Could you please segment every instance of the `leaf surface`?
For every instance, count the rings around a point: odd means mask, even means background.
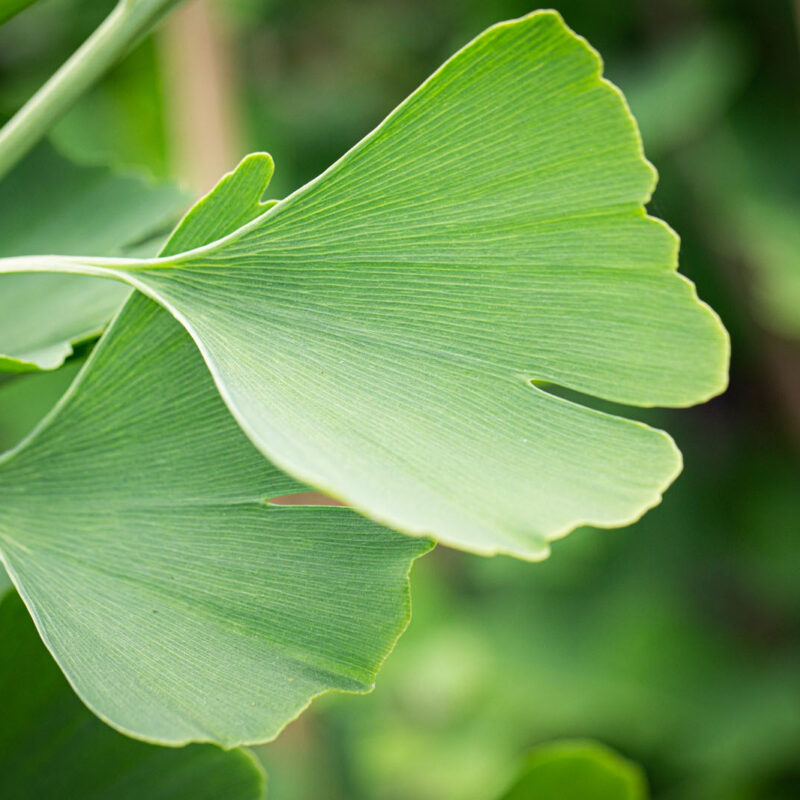
[[[647,793],[644,776],[637,766],[606,747],[590,741],[564,741],[537,747],[532,751],[522,775],[510,790],[502,796],[502,800],[645,800]]]
[[[211,745],[196,745],[180,750],[159,748],[122,736],[95,718],[77,698],[43,646],[20,598],[11,590],[0,602],[0,694],[3,698],[3,713],[0,717],[0,796],[17,800],[47,800],[61,798],[133,800],[178,800],[185,797],[194,800],[257,800],[264,796],[264,777],[254,758],[245,751],[225,752]]]
[[[728,337],[717,316],[697,298],[693,285],[676,272],[678,240],[667,226],[644,213],[655,182],[654,168],[643,158],[638,130],[620,93],[601,77],[600,57],[553,12],[536,13],[492,27],[451,58],[370,134],[323,174],[219,242],[169,258],[138,263],[85,258],[62,261],[64,268],[122,277],[169,309],[195,339],[228,406],[248,436],[278,467],[377,520],[412,535],[431,535],[447,544],[480,553],[505,552],[533,560],[547,556],[549,541],[582,524],[614,526],[630,523],[655,504],[682,467],[679,453],[669,435],[553,395],[548,384],[628,405],[685,406],[708,399],[727,385]],[[0,270],[43,267],[30,261],[0,265]]]
[[[454,56],[369,135],[324,174],[227,239],[194,253],[127,272],[128,279],[171,309],[197,340],[222,394],[249,437],[282,468],[386,524],[482,553],[505,552],[529,558],[546,556],[548,541],[583,523],[612,527],[630,522],[655,503],[680,469],[680,455],[669,437],[659,431],[555,397],[546,391],[547,382],[628,405],[684,406],[706,399],[725,387],[728,355],[727,335],[713,312],[698,301],[693,286],[676,272],[677,238],[664,224],[645,215],[643,208],[655,184],[654,170],[643,158],[637,129],[618,91],[600,77],[600,58],[552,12],[541,12],[491,28]]]
[[[0,459],[0,553],[44,640],[82,699],[101,717],[125,732],[157,742],[216,741],[228,746],[271,739],[319,693],[328,689],[369,692],[376,672],[409,619],[408,576],[411,561],[430,547],[430,542],[399,536],[343,508],[277,507],[267,499],[308,488],[277,470],[250,444],[225,407],[192,340],[168,312],[137,293],[130,298],[53,414],[20,447]],[[272,169],[268,156],[252,155],[186,218],[167,246],[196,244],[199,236],[221,236],[232,221],[217,213],[219,197],[231,193],[238,206],[259,214],[264,174]]]
[[[134,176],[117,175],[101,167],[78,166],[57,154],[50,146],[43,145],[30,153],[0,184],[0,257],[46,252],[50,253],[77,254],[88,250],[107,255],[120,254],[127,245],[135,243],[171,224],[184,201],[180,192],[170,185],[156,185]],[[124,284],[78,275],[0,275],[0,372],[22,372],[59,367],[72,352],[73,344],[98,336],[130,291]]]

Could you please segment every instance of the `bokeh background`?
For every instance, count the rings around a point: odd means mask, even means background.
[[[531,745],[561,737],[595,737],[643,765],[656,800],[796,800],[800,795],[800,55],[800,6],[786,0],[621,0],[610,3],[561,0],[553,5],[605,56],[606,74],[622,88],[640,122],[646,151],[662,177],[650,211],[668,221],[682,236],[681,269],[722,316],[734,344],[730,390],[722,397],[689,412],[636,411],[632,414],[672,431],[685,456],[685,471],[660,505],[637,524],[620,531],[579,530],[555,546],[551,559],[541,565],[469,556],[440,548],[417,564],[413,577],[413,620],[369,696],[330,695],[319,700],[274,743],[257,749],[269,772],[269,794],[275,800],[485,800],[503,792]],[[181,182],[190,197],[206,190],[246,152],[268,150],[278,165],[270,194],[278,198],[313,177],[365,134],[450,54],[487,26],[536,7],[512,0],[192,0],[143,41],[58,124],[51,137],[57,148],[74,159]],[[43,0],[0,29],[0,117],[8,118],[114,5],[106,0]],[[12,445],[57,398],[80,364],[80,354],[67,368],[0,384],[0,449]]]

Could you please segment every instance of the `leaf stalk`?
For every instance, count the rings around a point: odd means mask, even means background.
[[[0,131],[0,179],[47,133],[57,119],[71,107],[77,99],[107,71],[122,53],[156,22],[159,17],[181,0],[120,0],[110,14],[81,46]]]
[[[0,274],[41,272],[52,273],[69,273],[100,276],[119,280],[121,276],[113,269],[131,269],[148,265],[151,260],[143,259],[117,258],[99,258],[51,255],[37,256],[0,257]]]

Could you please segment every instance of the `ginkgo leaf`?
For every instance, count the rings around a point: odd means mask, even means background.
[[[244,750],[226,752],[212,745],[194,745],[180,750],[159,748],[124,737],[99,721],[79,701],[42,644],[23,605],[15,592],[8,592],[0,603],[0,694],[3,698],[3,712],[0,716],[0,797],[16,800],[53,800],[57,798],[135,800],[177,800],[184,797],[193,800],[258,800],[264,796],[264,776],[256,760]]]
[[[129,289],[123,285],[94,278],[75,275],[14,274],[0,277],[0,372],[17,373],[39,370],[52,370],[62,365],[73,352],[74,345],[97,337],[113,315],[120,307],[129,293]]]
[[[58,154],[52,147],[44,145],[31,152],[0,184],[0,257],[41,252],[76,254],[90,249],[110,256],[172,224],[185,199],[174,186],[150,183],[136,176],[115,174],[104,168],[76,165]],[[78,275],[43,275],[21,274],[0,276],[0,372],[21,372],[57,368],[72,353],[73,345],[98,335],[123,302],[130,290],[122,284]]]
[[[562,741],[536,747],[530,754],[521,775],[512,787],[502,796],[502,800],[645,800],[648,794],[644,777],[639,767],[605,746],[589,741]]]
[[[104,720],[132,735],[160,742],[215,741],[228,746],[271,739],[319,693],[326,690],[369,691],[378,668],[409,620],[408,573],[413,559],[430,548],[430,542],[402,537],[342,508],[278,507],[267,499],[307,488],[276,469],[251,445],[226,409],[192,340],[168,312],[138,293],[128,300],[53,413],[20,446],[0,459],[0,555],[51,652],[84,702]],[[257,214],[270,158],[255,154],[188,215],[165,250],[225,234],[232,220],[218,213],[221,197]]]
[[[637,128],[620,93],[602,78],[600,57],[553,12],[538,12],[493,27],[453,56],[379,126],[323,174],[232,234],[203,248],[160,260],[20,259],[0,263],[0,270],[64,269],[124,279],[169,309],[196,340],[222,396],[247,435],[277,466],[379,521],[413,535],[431,535],[448,544],[481,553],[504,552],[535,560],[548,554],[548,542],[581,524],[612,526],[631,522],[656,503],[680,469],[680,453],[667,434],[548,393],[548,383],[628,405],[686,406],[712,397],[727,385],[728,339],[719,320],[676,269],[678,241],[671,229],[643,212],[655,184],[654,169],[644,159]]]

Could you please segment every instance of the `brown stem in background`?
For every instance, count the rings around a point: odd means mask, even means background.
[[[205,193],[227,172],[231,170],[244,153],[236,105],[237,85],[234,66],[233,51],[223,16],[225,3],[218,0],[193,0],[173,14],[161,31],[159,45],[164,66],[165,106],[172,158],[177,174],[194,192]]]
[[[299,493],[284,495],[278,497],[270,498],[269,502],[274,505],[295,506],[301,506],[305,505],[316,506],[343,506],[344,504],[319,492],[301,492]]]
[[[794,13],[798,39],[798,44],[800,44],[800,0],[795,0],[794,5]]]

